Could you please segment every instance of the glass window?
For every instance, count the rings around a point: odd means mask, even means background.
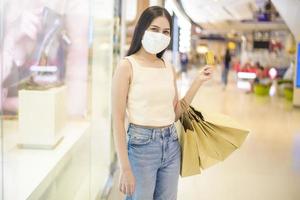
[[[111,129],[111,120],[110,91],[113,67],[119,57],[120,52],[113,49],[120,48],[120,22],[114,13],[121,5],[116,1],[93,0],[0,0],[1,6],[0,15],[1,35],[0,53],[1,91],[1,158],[2,164],[1,189],[1,196],[5,199],[95,199],[104,186],[109,174],[109,167],[114,157]]]

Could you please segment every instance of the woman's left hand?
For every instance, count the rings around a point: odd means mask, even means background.
[[[203,83],[204,82],[205,82],[211,79],[213,71],[212,66],[208,66],[208,65],[204,67],[200,70],[199,76],[198,74],[197,78],[198,80]]]

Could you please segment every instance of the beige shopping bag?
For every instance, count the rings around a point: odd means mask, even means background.
[[[196,142],[196,136],[193,131],[192,131],[188,129],[183,133],[181,130],[180,142],[181,148],[181,175],[184,176],[189,176],[200,173],[199,160],[198,148]]]
[[[189,176],[201,173],[201,170],[205,169],[219,162],[224,160],[234,151],[242,145],[250,130],[245,129],[241,125],[231,118],[225,115],[219,114],[202,113],[191,106],[187,106],[185,102],[181,100],[181,105],[185,110],[180,119],[183,128],[181,132],[181,144],[182,154],[181,171],[180,173],[182,177]]]

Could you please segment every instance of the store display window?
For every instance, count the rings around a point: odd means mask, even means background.
[[[120,46],[114,39],[120,30],[119,24],[114,16],[114,11],[120,6],[113,1],[92,0],[0,0],[0,35],[1,39],[0,48],[1,105],[0,109],[1,121],[1,182],[2,186],[0,196],[4,199],[95,199],[101,191],[110,173],[109,169],[114,153],[112,145],[110,92],[113,68],[116,62],[115,57],[119,59],[119,52],[113,49]]]

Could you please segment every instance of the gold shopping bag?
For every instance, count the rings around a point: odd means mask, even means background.
[[[186,129],[184,133],[181,131],[180,141],[181,149],[181,168],[180,172],[181,176],[189,176],[200,173],[199,163],[199,159],[198,146],[196,143],[196,136],[193,131],[189,130],[191,129]]]
[[[188,106],[182,99],[181,104],[185,111],[180,118],[182,129],[180,137],[180,141],[182,153],[180,174],[183,177],[199,174],[205,169],[217,163],[226,159],[229,155],[243,144],[249,132],[250,131],[244,128],[234,120],[225,115],[219,114],[214,114],[202,113],[191,106]]]

